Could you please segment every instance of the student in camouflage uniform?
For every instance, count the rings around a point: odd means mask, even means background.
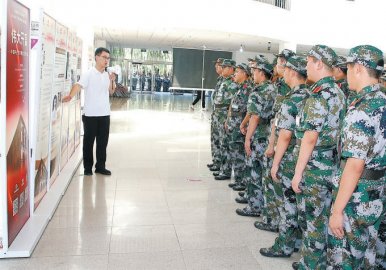
[[[214,112],[214,107],[213,110],[211,114],[211,129],[210,131],[211,147],[212,163],[207,165],[211,170],[212,171],[218,171],[220,167],[220,163],[219,148],[220,146],[218,130],[215,127],[219,125],[215,123],[218,120],[214,117],[215,113]],[[222,72],[222,67],[221,65],[224,59],[222,58],[218,58],[215,62],[215,67],[216,73],[220,76],[218,76],[216,85],[212,94],[212,101],[213,101],[223,80],[223,77],[221,76]]]
[[[332,67],[337,57],[336,53],[330,48],[324,45],[316,45],[308,52],[307,61],[307,74],[309,79],[315,82],[311,88],[312,94],[307,100],[298,120],[296,131],[297,145],[300,145],[299,153],[292,183],[293,190],[300,195],[298,205],[299,225],[303,226],[303,243],[300,263],[292,266],[297,269],[326,269],[327,225],[331,202],[332,178],[334,172],[337,168],[337,147],[340,129],[345,111],[345,97],[343,93],[334,81]]]
[[[247,185],[246,192],[246,197],[248,201],[248,205],[242,209],[237,209],[236,213],[243,216],[260,216],[262,205],[263,207],[262,180],[262,160],[264,152],[267,146],[267,139],[269,131],[269,122],[273,117],[273,106],[275,95],[275,88],[269,80],[272,77],[273,67],[266,59],[262,58],[253,69],[254,82],[258,84],[249,97],[248,104],[248,112],[246,117],[240,126],[242,133],[246,135],[245,139],[246,165],[246,172],[245,177]]]
[[[225,59],[221,65],[223,69],[222,73],[223,81],[215,97],[214,102],[215,110],[215,114],[218,120],[216,127],[219,131],[220,148],[219,150],[221,158],[221,162],[219,174],[214,178],[217,180],[225,180],[230,179],[232,170],[231,165],[230,159],[229,140],[229,135],[225,129],[225,122],[227,118],[228,110],[232,99],[236,92],[238,88],[237,84],[233,80],[233,74],[235,70],[235,61],[230,59]]]
[[[386,212],[386,178],[385,174],[386,168],[386,96],[382,91],[382,87],[378,82],[382,72],[384,64],[382,51],[370,45],[361,45],[351,49],[347,58],[348,76],[349,87],[357,92],[356,99],[351,103],[344,121],[342,132],[342,159],[339,170],[333,182],[334,186],[334,201],[329,222],[328,269],[376,269],[376,252],[378,231]],[[385,269],[386,265],[379,264],[379,269]],[[381,257],[378,257],[378,264],[382,261]],[[383,262],[385,254],[383,249]],[[382,256],[380,251],[378,256]]]
[[[228,111],[228,115],[226,125],[227,130],[230,135],[230,140],[229,145],[231,156],[231,162],[234,173],[235,182],[228,185],[231,187],[238,185],[243,185],[242,181],[245,168],[245,153],[244,146],[245,136],[241,132],[239,128],[247,112],[247,105],[249,94],[251,93],[252,89],[249,79],[251,75],[251,71],[247,64],[242,63],[242,64],[236,66],[236,72],[235,70],[234,80],[238,87],[238,90],[232,100],[231,105]]]
[[[296,118],[310,95],[309,87],[305,84],[307,76],[306,66],[307,62],[305,58],[298,56],[292,56],[286,61],[284,76],[285,82],[291,87],[291,91],[287,94],[276,117],[276,132],[278,135],[274,158],[271,170],[271,175],[273,180],[281,185],[283,197],[283,202],[279,207],[280,216],[279,235],[276,239],[273,247],[260,249],[260,253],[264,256],[271,257],[289,257],[301,243],[301,232],[298,225],[298,219],[296,199],[296,195],[292,189],[291,182],[294,175],[294,171],[296,163],[296,158],[293,152],[296,142],[294,131],[296,127]]]
[[[333,67],[333,75],[335,79],[337,84],[344,93],[346,97],[346,109],[350,103],[354,100],[356,93],[355,91],[351,91],[348,86],[347,79],[347,72],[346,57],[342,56],[338,56],[337,60]]]
[[[278,232],[280,217],[279,208],[283,201],[283,197],[281,185],[278,184],[272,180],[270,170],[271,170],[274,153],[274,149],[276,141],[275,130],[275,120],[272,120],[270,130],[268,145],[263,158],[264,165],[263,172],[263,184],[264,204],[262,221],[256,221],[254,224],[256,228],[267,231]],[[283,77],[285,64],[290,57],[295,55],[295,53],[288,49],[284,49],[280,54],[276,54],[277,58],[277,63],[276,68],[278,77],[275,83],[275,87],[277,92],[273,109],[275,115],[277,114],[285,97],[291,90],[289,86],[285,82]]]

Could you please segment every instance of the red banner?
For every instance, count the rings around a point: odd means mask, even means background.
[[[28,132],[29,116],[28,112],[29,90],[29,67],[30,13],[28,8],[13,0],[8,0],[7,13],[7,18],[6,79],[6,138],[7,160],[7,184],[8,232],[9,245],[11,244],[23,226],[30,216],[29,197],[28,158]]]

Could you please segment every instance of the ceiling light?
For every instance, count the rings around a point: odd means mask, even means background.
[[[239,51],[242,53],[244,51],[244,47],[241,43]]]

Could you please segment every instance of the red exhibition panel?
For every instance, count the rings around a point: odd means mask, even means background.
[[[29,108],[28,104],[29,98],[29,51],[30,29],[30,13],[28,8],[13,0],[8,0],[7,13],[7,43],[6,54],[7,58],[6,71],[6,131],[7,169],[7,186],[8,234],[9,244],[10,246],[23,226],[30,216],[29,197],[28,160],[28,153],[29,145],[28,140]]]

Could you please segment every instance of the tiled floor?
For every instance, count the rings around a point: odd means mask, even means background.
[[[52,219],[30,259],[0,260],[0,269],[95,269],[176,270],[185,269],[189,270],[264,269],[291,269],[291,263],[298,259],[299,255],[289,259],[271,259],[263,257],[259,254],[259,248],[271,245],[275,239],[275,234],[256,230],[253,225],[254,218],[239,217],[235,213],[235,209],[240,206],[234,200],[238,194],[227,187],[228,181],[215,181],[206,166],[210,159],[209,124],[209,112],[189,111],[189,105],[192,99],[190,95],[176,96],[166,94],[144,95],[133,95],[131,99],[114,100],[112,106],[110,139],[108,149],[108,167],[114,174],[109,177],[95,175],[91,177],[84,177],[82,168],[78,170]]]

